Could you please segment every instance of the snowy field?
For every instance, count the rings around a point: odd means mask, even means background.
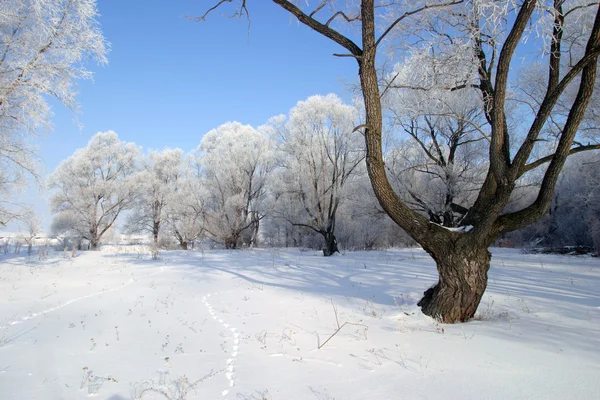
[[[0,399],[78,399],[91,397],[105,399],[426,399],[600,399],[600,260],[587,257],[524,255],[515,250],[494,249],[490,283],[475,320],[463,325],[442,325],[421,314],[416,304],[423,290],[436,281],[433,261],[420,249],[349,253],[325,259],[316,252],[277,250],[163,252],[158,260],[150,260],[148,253],[137,247],[105,248],[100,252],[79,253],[75,258],[52,250],[45,261],[36,255],[2,255],[0,259]]]

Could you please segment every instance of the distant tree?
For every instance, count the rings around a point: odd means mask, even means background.
[[[408,247],[416,244],[399,226],[392,221],[379,204],[373,192],[368,176],[364,173],[360,173],[353,179],[345,190],[346,195],[341,203],[336,223],[337,236],[346,249],[361,250],[370,250],[394,247]],[[363,170],[365,165],[360,165]]]
[[[165,222],[166,229],[172,237],[176,239],[182,250],[188,250],[190,244],[203,235],[205,231],[205,204],[209,196],[207,192],[202,179],[198,174],[198,170],[194,168],[185,168],[186,172],[182,179],[177,180],[165,209],[166,215]]]
[[[288,121],[277,128],[280,168],[276,189],[279,204],[278,214],[294,226],[307,228],[321,235],[324,241],[323,252],[324,256],[330,256],[338,250],[337,240],[335,235],[336,223],[340,205],[347,195],[346,190],[349,182],[360,170],[359,165],[364,158],[364,146],[362,134],[354,130],[358,116],[356,108],[345,104],[335,95],[331,94],[326,96],[311,96],[305,101],[301,101],[291,110]]]
[[[97,20],[96,0],[3,0],[0,4],[0,128],[1,132],[0,149],[0,225],[4,225],[11,220],[27,214],[23,209],[9,204],[10,197],[25,186],[25,175],[29,174],[37,178],[36,166],[38,160],[31,137],[41,129],[50,127],[51,110],[46,99],[51,97],[77,112],[75,97],[77,90],[75,84],[78,79],[91,79],[91,74],[83,64],[89,59],[94,59],[101,63],[105,62],[106,45]]]
[[[473,74],[472,65],[453,52],[432,55],[430,47],[420,51],[414,51],[408,59],[396,65],[389,77],[384,103],[390,120],[391,132],[389,142],[389,151],[384,151],[386,166],[391,182],[404,202],[412,208],[428,216],[430,221],[448,227],[457,227],[475,200],[477,191],[485,177],[484,171],[487,167],[485,119],[482,110],[481,98],[475,88],[451,91],[446,89],[456,84],[452,81],[462,67],[465,78]]]
[[[35,237],[40,233],[41,229],[41,222],[38,216],[32,210],[28,210],[20,219],[21,219],[25,226],[26,231],[25,232],[24,239],[28,247],[27,251],[29,256],[31,255]]]
[[[199,163],[203,180],[208,196],[205,206],[205,232],[214,239],[222,242],[228,250],[239,247],[242,236],[245,232],[251,232],[249,244],[254,244],[257,238],[260,221],[264,218],[266,211],[263,205],[266,195],[266,184],[268,172],[272,169],[272,150],[270,141],[266,136],[252,127],[238,122],[229,122],[209,132],[204,136],[198,148]]]
[[[82,249],[84,239],[84,235],[86,235],[86,228],[83,221],[74,213],[70,211],[66,211],[55,214],[52,220],[50,228],[50,236],[57,239],[62,242],[62,247],[67,248],[70,244],[73,248]]]
[[[59,165],[49,178],[49,188],[54,189],[50,200],[51,210],[56,216],[58,226],[67,231],[77,232],[78,236],[89,241],[92,250],[97,250],[101,238],[112,226],[121,212],[132,207],[139,189],[137,171],[140,151],[134,144],[120,141],[116,133],[111,131],[94,135],[85,148],[77,150],[74,154]]]
[[[127,219],[126,232],[146,232],[151,233],[155,246],[158,242],[159,234],[167,217],[167,208],[169,204],[175,201],[177,191],[183,178],[185,162],[182,149],[167,149],[160,151],[150,151],[142,166],[137,178],[139,182],[137,199],[133,208]]]
[[[367,152],[366,164],[375,195],[386,213],[427,251],[437,264],[439,279],[436,285],[426,291],[419,304],[424,313],[446,323],[466,321],[473,317],[486,288],[491,256],[487,248],[502,234],[522,228],[540,219],[548,212],[560,173],[568,156],[583,151],[599,149],[599,142],[584,143],[576,138],[594,92],[600,44],[600,11],[598,3],[579,0],[520,1],[508,0],[388,1],[368,0],[342,2],[323,1],[312,7],[306,2],[272,0],[300,22],[344,48],[344,53],[338,55],[356,60],[365,110],[365,122],[357,127],[364,133]],[[448,229],[409,207],[395,191],[388,178],[382,150],[383,118],[382,96],[388,85],[381,77],[389,75],[377,55],[387,43],[395,55],[405,58],[413,49],[428,47],[436,50],[433,55],[448,47],[455,47],[472,73],[465,77],[463,68],[445,71],[454,83],[447,91],[476,88],[481,97],[488,138],[488,166],[475,200],[459,224],[462,229]],[[520,62],[513,61],[525,42],[527,47],[521,54],[537,51],[546,75],[544,87],[539,93],[531,93],[536,99],[516,126],[509,123],[511,99]],[[545,171],[534,201],[515,211],[506,211],[519,180],[542,165]],[[552,139],[555,144],[553,152],[534,159],[534,149],[551,123],[558,123],[557,135]],[[551,117],[559,102],[574,92],[573,102],[566,102],[565,116],[553,122]],[[238,0],[235,15],[248,15],[247,0]],[[219,7],[233,2],[220,0],[200,18]],[[441,76],[436,71],[431,79]]]
[[[600,159],[597,155],[587,154],[581,154],[568,160],[562,175],[559,180],[548,215],[536,223],[509,237],[509,239],[523,241],[527,244],[553,247],[568,246],[585,246],[600,251]]]

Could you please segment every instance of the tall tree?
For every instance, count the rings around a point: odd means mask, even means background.
[[[202,173],[202,168],[198,163],[198,159],[192,155],[188,159],[182,178],[173,183],[172,190],[164,210],[166,214],[164,222],[166,223],[166,230],[172,237],[176,239],[179,245],[182,250],[188,250],[190,245],[204,233],[205,218],[206,210],[205,204],[209,198],[209,194],[206,187]]]
[[[331,94],[326,96],[311,96],[305,101],[301,101],[291,110],[288,122],[276,128],[279,137],[278,143],[281,165],[278,188],[279,203],[283,205],[278,213],[293,225],[307,228],[321,235],[324,241],[323,254],[329,256],[335,253],[338,249],[335,233],[336,221],[340,206],[346,196],[347,184],[357,173],[364,156],[362,135],[353,129],[359,114],[354,107],[345,104],[335,95]]]
[[[175,201],[177,191],[184,174],[184,161],[182,149],[165,149],[161,151],[150,151],[142,166],[142,170],[138,176],[139,182],[139,194],[134,208],[128,218],[126,230],[130,232],[147,232],[151,234],[155,245],[157,244],[163,223],[166,219],[168,206]]]
[[[600,9],[598,3],[524,0],[457,0],[387,1],[365,0],[347,3],[346,9],[335,9],[347,2],[323,0],[315,8],[286,0],[272,0],[302,23],[346,50],[341,56],[356,59],[365,109],[365,121],[359,128],[364,133],[367,151],[366,164],[375,194],[384,210],[428,252],[436,262],[439,278],[437,284],[425,292],[419,304],[424,313],[447,323],[465,321],[473,317],[486,288],[491,255],[487,249],[499,235],[528,225],[544,216],[548,211],[559,174],[569,154],[600,148],[599,143],[581,144],[574,139],[594,91],[600,43]],[[412,47],[450,45],[462,46],[470,57],[463,57],[475,66],[472,76],[458,75],[450,91],[474,86],[480,93],[489,136],[487,172],[476,199],[461,222],[462,230],[449,230],[410,208],[394,190],[388,179],[382,152],[383,114],[381,95],[385,91],[378,66],[378,52],[393,36],[396,53],[402,55]],[[547,78],[544,90],[526,118],[516,126],[508,124],[510,82],[521,62],[513,62],[521,44],[529,52],[535,47],[541,50]],[[533,150],[559,101],[570,86],[576,93],[560,126],[553,152],[540,158],[532,158]],[[546,168],[535,201],[516,211],[505,211],[520,177],[541,166]],[[238,0],[237,14],[247,15],[247,0]],[[538,40],[531,34],[532,30],[541,33]],[[221,1],[217,5],[232,3]]]
[[[80,237],[89,241],[92,250],[97,250],[102,237],[113,225],[119,215],[133,205],[138,188],[138,178],[134,175],[137,171],[140,151],[134,144],[120,141],[116,133],[111,131],[94,135],[85,148],[77,150],[74,154],[59,165],[49,178],[49,188],[54,190],[50,200],[51,209],[63,229],[71,232],[76,231]]]
[[[73,110],[78,110],[75,99],[77,79],[91,79],[91,74],[85,67],[85,60],[94,59],[102,63],[106,62],[106,45],[97,20],[96,0],[3,0],[0,4],[0,219],[0,226],[13,219],[27,214],[9,205],[7,200],[25,185],[25,175],[29,174],[37,178],[36,168],[37,158],[31,137],[41,129],[50,127],[51,110],[46,98],[52,97]]]
[[[207,133],[203,138],[198,149],[199,153],[199,163],[206,188],[210,194],[206,202],[205,215],[205,231],[213,238],[222,242],[230,250],[238,247],[244,233],[251,232],[248,245],[256,241],[260,222],[265,215],[264,201],[266,197],[266,185],[267,175],[272,167],[272,152],[270,140],[263,134],[252,127],[238,122],[229,122]]]

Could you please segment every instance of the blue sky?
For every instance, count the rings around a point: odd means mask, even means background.
[[[348,97],[348,83],[355,83],[357,76],[356,61],[331,55],[344,49],[298,23],[275,4],[262,0],[248,1],[251,16],[250,31],[246,19],[230,19],[218,14],[233,10],[230,6],[214,13],[204,22],[193,22],[186,19],[187,15],[201,15],[213,1],[182,0],[164,1],[121,0],[99,0],[100,22],[105,37],[111,44],[107,66],[89,65],[94,74],[94,82],[80,82],[78,100],[81,107],[79,122],[84,125],[81,131],[73,121],[73,113],[58,104],[54,105],[53,130],[38,140],[39,154],[43,160],[42,175],[52,172],[58,163],[86,144],[91,136],[100,131],[115,130],[122,140],[133,141],[146,150],[177,146],[188,152],[198,145],[203,134],[225,122],[235,120],[256,126],[266,122],[269,117],[286,112],[298,102],[311,95],[333,93]],[[50,221],[43,194],[31,188],[24,196],[24,201],[33,204],[48,225]]]

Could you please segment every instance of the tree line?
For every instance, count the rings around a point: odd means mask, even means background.
[[[88,144],[59,165],[48,181],[52,194],[50,206],[53,213],[52,234],[80,247],[84,244],[96,250],[102,238],[111,228],[129,234],[148,234],[156,247],[176,247],[186,250],[195,242],[209,240],[229,249],[257,246],[304,246],[322,249],[326,257],[342,249],[368,249],[413,245],[414,241],[393,223],[381,208],[372,191],[364,163],[364,137],[355,129],[360,117],[360,105],[347,105],[334,94],[324,96],[316,95],[298,103],[287,115],[276,116],[257,128],[237,122],[228,122],[204,135],[198,147],[187,154],[180,149],[151,150],[145,154],[136,144],[120,141],[115,132],[97,133]],[[408,99],[396,93],[386,101],[389,113],[388,149],[385,154],[388,175],[408,205],[434,223],[457,230],[464,215],[464,205],[474,202],[474,191],[484,178],[482,171],[486,169],[485,138],[472,125],[477,117],[476,102],[456,102],[454,110],[462,119],[435,112],[413,114],[414,108],[406,105],[413,101],[423,106],[424,98]],[[533,225],[501,238],[497,244],[506,246],[577,245],[600,248],[600,220],[597,210],[597,174],[600,164],[595,158],[584,154],[570,161],[557,187],[549,215]],[[540,182],[533,178],[520,186],[509,207],[518,208],[532,201]],[[443,107],[448,107],[452,100],[446,97]]]
[[[203,135],[198,148],[186,154],[180,149],[150,150],[146,155],[133,143],[122,142],[114,131],[95,134],[85,148],[78,150],[58,166],[47,182],[52,194],[50,204],[53,214],[52,233],[78,244],[84,242],[96,250],[102,238],[120,219],[122,232],[149,234],[156,245],[175,241],[181,249],[187,250],[194,241],[210,239],[229,249],[245,246],[322,246],[325,256],[337,252],[340,238],[346,248],[371,248],[405,244],[410,242],[405,234],[394,227],[377,205],[370,189],[364,166],[363,137],[354,128],[359,116],[357,107],[345,104],[334,94],[325,96],[316,95],[300,102],[286,115],[276,116],[258,128],[236,122],[228,122]]]

